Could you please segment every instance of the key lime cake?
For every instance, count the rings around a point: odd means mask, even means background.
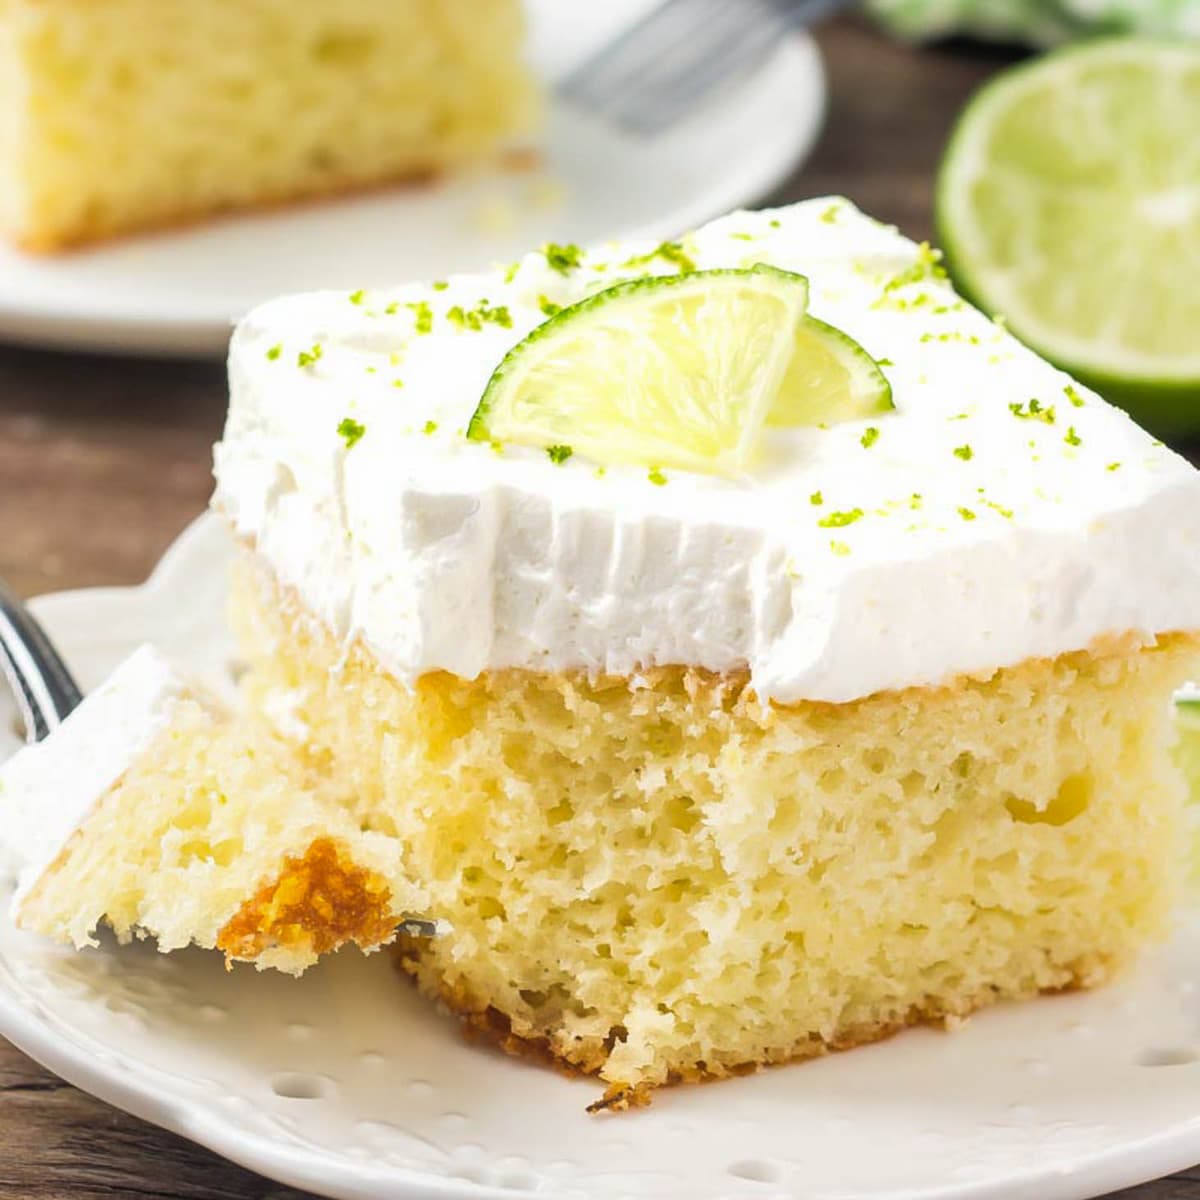
[[[603,1080],[602,1108],[640,1104],[660,1083],[722,1076],[871,1041],[917,1021],[953,1022],[985,1004],[1103,982],[1167,929],[1186,859],[1183,779],[1175,763],[1170,695],[1200,664],[1200,474],[954,295],[933,253],[835,199],[732,215],[671,243],[601,246],[548,245],[507,268],[400,289],[286,297],[249,314],[232,338],[229,421],[215,456],[215,504],[240,544],[232,607],[244,657],[243,703],[266,738],[295,754],[329,818],[329,843],[389,891],[360,930],[339,926],[340,941],[384,942],[405,913],[438,919],[438,937],[396,937],[400,966],[479,1033]],[[279,875],[274,849],[240,883],[237,958],[280,949],[258,891]],[[23,913],[27,927],[69,937],[70,901]],[[158,836],[132,809],[123,836],[139,845]],[[293,858],[319,830],[319,820],[291,842]]]
[[[486,155],[529,130],[535,90],[523,59],[523,22],[518,0],[344,0],[336,5],[310,0],[9,0],[0,7],[0,232],[32,250],[45,250],[222,211],[333,193],[401,179],[424,177]]]

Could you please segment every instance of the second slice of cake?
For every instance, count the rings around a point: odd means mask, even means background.
[[[0,7],[0,232],[29,250],[44,251],[220,212],[330,194],[403,179],[418,179],[489,156],[530,129],[535,87],[523,60],[523,17],[517,0],[283,0],[11,0]]]

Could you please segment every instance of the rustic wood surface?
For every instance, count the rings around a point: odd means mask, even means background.
[[[26,595],[78,586],[140,582],[176,534],[203,508],[208,496],[210,446],[219,434],[225,407],[224,368],[218,363],[147,362],[0,347],[0,576]],[[830,78],[832,106],[818,153],[775,197],[780,200],[834,192],[847,194],[872,213],[894,221],[913,237],[930,237],[932,177],[950,123],[969,92],[1012,55],[982,48],[956,45],[918,51],[890,44],[861,23],[843,20],[820,33]],[[300,1193],[269,1182],[90,1098],[54,1077],[0,1039],[0,1200],[96,1200],[138,1196],[220,1200],[302,1200]],[[1121,1193],[1122,1200],[1200,1200],[1199,1168]]]

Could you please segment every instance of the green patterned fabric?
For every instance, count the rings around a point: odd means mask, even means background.
[[[1111,33],[1138,33],[1154,36],[1200,36],[1200,0],[868,0],[868,6],[888,28],[901,36],[918,39],[932,38],[954,34],[970,34],[993,39],[1047,45],[1083,36]]]

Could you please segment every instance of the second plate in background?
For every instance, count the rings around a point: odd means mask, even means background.
[[[353,289],[484,268],[547,240],[597,241],[612,237],[668,237],[738,206],[753,203],[788,176],[811,149],[822,122],[826,89],[819,55],[811,38],[801,32],[786,38],[758,70],[706,100],[683,124],[655,138],[635,138],[550,98],[538,167],[461,174],[429,185],[400,187],[348,199],[220,219],[176,231],[134,237],[57,257],[33,258],[0,246],[0,340],[146,354],[217,354],[224,351],[231,323],[254,304],[276,294],[326,287]],[[596,13],[549,0],[530,0],[532,54],[547,83],[635,18],[647,0],[615,0]]]

